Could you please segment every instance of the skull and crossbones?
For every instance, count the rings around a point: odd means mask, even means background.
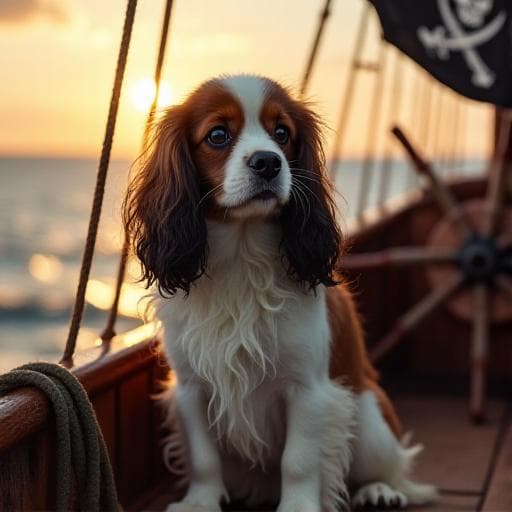
[[[465,25],[472,28],[478,28],[482,26],[485,21],[486,16],[491,12],[493,5],[493,0],[454,0],[455,2],[456,12],[459,19]]]
[[[437,0],[439,10],[443,24],[430,29],[424,26],[419,27],[417,33],[419,39],[427,50],[434,53],[439,59],[445,60],[449,58],[451,52],[460,51],[472,73],[471,81],[476,87],[489,88],[494,84],[496,78],[494,73],[486,64],[476,49],[478,47],[494,38],[501,30],[505,24],[507,16],[506,11],[502,11],[486,24],[486,20],[493,7],[494,0],[454,0],[455,12],[451,9],[450,0]],[[474,31],[467,31],[466,27],[471,27]]]

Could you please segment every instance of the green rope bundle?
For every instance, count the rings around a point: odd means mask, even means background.
[[[72,481],[72,467],[75,471],[77,486],[77,502],[76,509],[82,511],[100,511],[116,512],[120,511],[113,475],[104,440],[91,403],[82,385],[72,373],[57,364],[38,362],[24,365],[0,376],[0,393],[4,393],[20,387],[34,386],[44,393],[52,404],[56,420],[57,440],[57,468],[56,511],[65,512],[69,510],[70,493]]]

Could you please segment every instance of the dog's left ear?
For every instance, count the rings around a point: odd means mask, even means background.
[[[204,214],[200,207],[200,186],[198,174],[190,150],[186,128],[186,112],[183,106],[177,106],[168,110],[156,127],[153,142],[146,153],[140,170],[131,181],[124,203],[124,221],[126,232],[130,235],[135,251],[142,265],[142,278],[149,285],[156,283],[162,296],[171,296],[180,289],[188,293],[193,282],[205,272],[208,252]]]
[[[332,195],[333,191],[327,173],[321,137],[321,123],[317,115],[304,104],[297,102],[296,113],[297,138],[295,142],[296,152],[294,160],[290,162],[292,177],[292,191],[291,198],[281,213],[282,237],[281,245],[288,267],[288,274],[309,288],[314,288],[321,283],[328,286],[336,285],[335,273],[337,269],[342,248],[342,235],[336,219],[336,206]]]

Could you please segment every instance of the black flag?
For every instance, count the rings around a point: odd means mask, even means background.
[[[490,102],[503,107],[512,108],[512,0],[506,0],[370,0],[377,10],[383,29],[385,39],[396,46],[419,64],[438,80],[463,95],[473,99]]]

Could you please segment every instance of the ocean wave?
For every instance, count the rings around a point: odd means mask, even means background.
[[[24,320],[32,322],[60,321],[69,319],[71,315],[73,306],[73,301],[66,304],[53,304],[37,300],[28,300],[23,302],[14,304],[4,304],[0,303],[0,321],[18,320]],[[96,320],[106,317],[106,312],[89,304],[85,308],[85,317],[89,320]]]

